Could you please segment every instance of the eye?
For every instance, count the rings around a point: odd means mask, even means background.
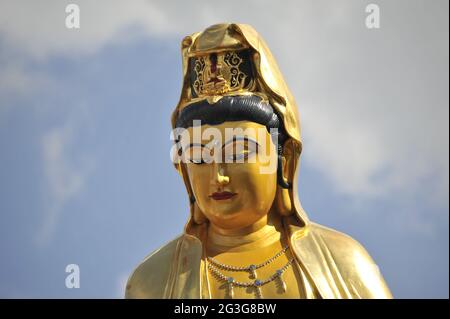
[[[237,161],[241,162],[247,160],[252,156],[257,153],[258,148],[258,144],[251,140],[246,139],[244,140],[238,140],[226,145],[224,149],[225,162],[233,162]]]
[[[200,165],[206,163],[205,159],[208,158],[209,151],[206,147],[198,146],[192,146],[188,148],[184,154],[185,156],[184,158],[186,162],[192,163],[198,165]]]
[[[205,163],[202,159],[198,160],[194,159],[192,159],[188,161],[190,162],[197,165],[203,164]]]

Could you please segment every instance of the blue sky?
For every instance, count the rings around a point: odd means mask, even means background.
[[[181,62],[179,46],[182,37],[218,22],[233,21],[249,23],[260,32],[273,52],[299,105],[304,141],[299,184],[300,200],[312,220],[347,233],[362,243],[377,262],[396,298],[448,298],[448,153],[448,3],[444,1],[378,1],[381,11],[381,29],[369,30],[364,25],[366,1],[288,1],[282,8],[275,2],[199,2],[189,8],[173,2],[135,1],[132,6],[124,1],[95,2],[75,1],[81,8],[81,29],[71,31],[64,27],[66,1],[0,1],[0,215],[0,297],[118,298],[122,296],[124,282],[133,268],[143,257],[181,232],[188,215],[188,203],[183,184],[170,161],[170,115],[177,102],[181,85]],[[72,263],[79,264],[81,273],[80,289],[65,288],[65,266]]]

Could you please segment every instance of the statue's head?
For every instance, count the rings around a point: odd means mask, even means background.
[[[172,116],[175,143],[174,162],[186,185],[191,207],[191,218],[186,230],[209,221],[223,228],[238,228],[248,226],[272,211],[285,216],[295,215],[300,223],[307,224],[307,218],[298,201],[296,179],[301,148],[300,129],[296,105],[282,77],[274,60],[264,42],[250,26],[234,24],[221,24],[209,27],[203,32],[186,37],[182,43],[184,83],[180,100]]]

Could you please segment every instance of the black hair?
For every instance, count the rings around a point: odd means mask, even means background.
[[[228,121],[241,121],[245,120],[257,123],[265,126],[272,139],[278,146],[277,180],[279,185],[284,188],[289,188],[292,186],[285,181],[282,175],[282,153],[283,145],[287,138],[287,135],[280,116],[275,111],[269,102],[265,101],[260,97],[256,95],[241,95],[239,96],[225,96],[215,103],[210,105],[208,101],[204,100],[190,104],[181,111],[176,121],[176,128],[184,128],[193,127],[193,120],[201,120],[202,124],[213,125],[218,125]],[[277,129],[275,134],[271,129]]]

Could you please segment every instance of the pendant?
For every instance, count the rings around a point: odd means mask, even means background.
[[[280,287],[283,292],[286,292],[287,288],[286,282],[282,279],[282,273],[283,273],[280,269],[275,273],[277,273],[277,277],[279,284]]]
[[[287,289],[287,286],[285,281],[280,277],[278,278],[279,282],[279,286],[283,293],[285,293]]]
[[[234,297],[234,290],[233,288],[234,278],[230,277],[227,278],[228,286],[228,297],[229,299],[233,299]]]
[[[257,299],[262,299],[263,295],[262,297],[261,287],[262,283],[260,280],[257,279],[254,281],[255,293]]]
[[[256,279],[257,277],[256,270],[256,266],[253,264],[249,266],[250,276],[251,274],[250,278],[252,279]]]

